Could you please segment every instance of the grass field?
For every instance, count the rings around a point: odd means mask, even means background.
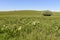
[[[34,11],[28,10],[30,11],[27,10],[25,11],[14,11],[4,12],[0,12],[0,40],[60,40],[60,13],[58,12],[53,12],[53,15],[51,16],[43,16],[41,13],[41,11]]]

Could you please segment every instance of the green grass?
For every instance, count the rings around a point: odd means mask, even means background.
[[[57,12],[53,12],[53,15],[51,16],[43,16],[41,13],[41,11],[33,11],[29,10],[31,11],[16,11],[12,12],[14,11],[8,12],[0,12],[0,40],[60,40],[60,14]]]

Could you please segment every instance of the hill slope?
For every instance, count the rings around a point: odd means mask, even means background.
[[[7,16],[11,15],[12,16],[16,15],[23,16],[35,16],[33,15],[38,16],[42,16],[42,12],[44,11],[40,11],[32,10],[18,10],[16,11],[3,11],[1,12],[0,10],[0,16],[6,15]],[[60,12],[53,12],[53,16],[60,16]]]
[[[29,10],[24,10],[20,11],[12,11],[0,12],[0,15],[38,15],[42,12],[39,11]]]
[[[50,16],[44,17],[46,16],[39,16],[41,15],[41,11],[34,11],[28,10],[30,11],[25,10],[27,11],[23,10],[25,11],[14,11],[4,12],[0,12],[0,40],[60,40],[60,15],[59,17],[60,13],[60,12],[53,12],[54,14],[53,15],[49,17]],[[23,16],[24,16],[24,17],[23,18]],[[25,16],[26,16],[26,17],[25,18]],[[38,17],[37,18],[37,16],[38,16]],[[58,17],[57,18],[57,16],[58,16]]]

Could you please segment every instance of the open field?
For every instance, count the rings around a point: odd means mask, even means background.
[[[51,16],[43,16],[41,12],[39,11],[13,11],[15,12],[11,11],[9,12],[0,12],[0,40],[60,40],[60,13],[58,12],[53,12],[53,15]]]

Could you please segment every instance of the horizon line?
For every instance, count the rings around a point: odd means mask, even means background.
[[[13,11],[21,11],[28,10],[30,9],[21,9],[23,10],[0,10],[0,12],[3,11],[1,12]],[[37,10],[32,9],[29,10],[35,11],[45,11],[47,9],[43,10]],[[60,11],[50,10],[48,11],[56,12],[60,12]]]

